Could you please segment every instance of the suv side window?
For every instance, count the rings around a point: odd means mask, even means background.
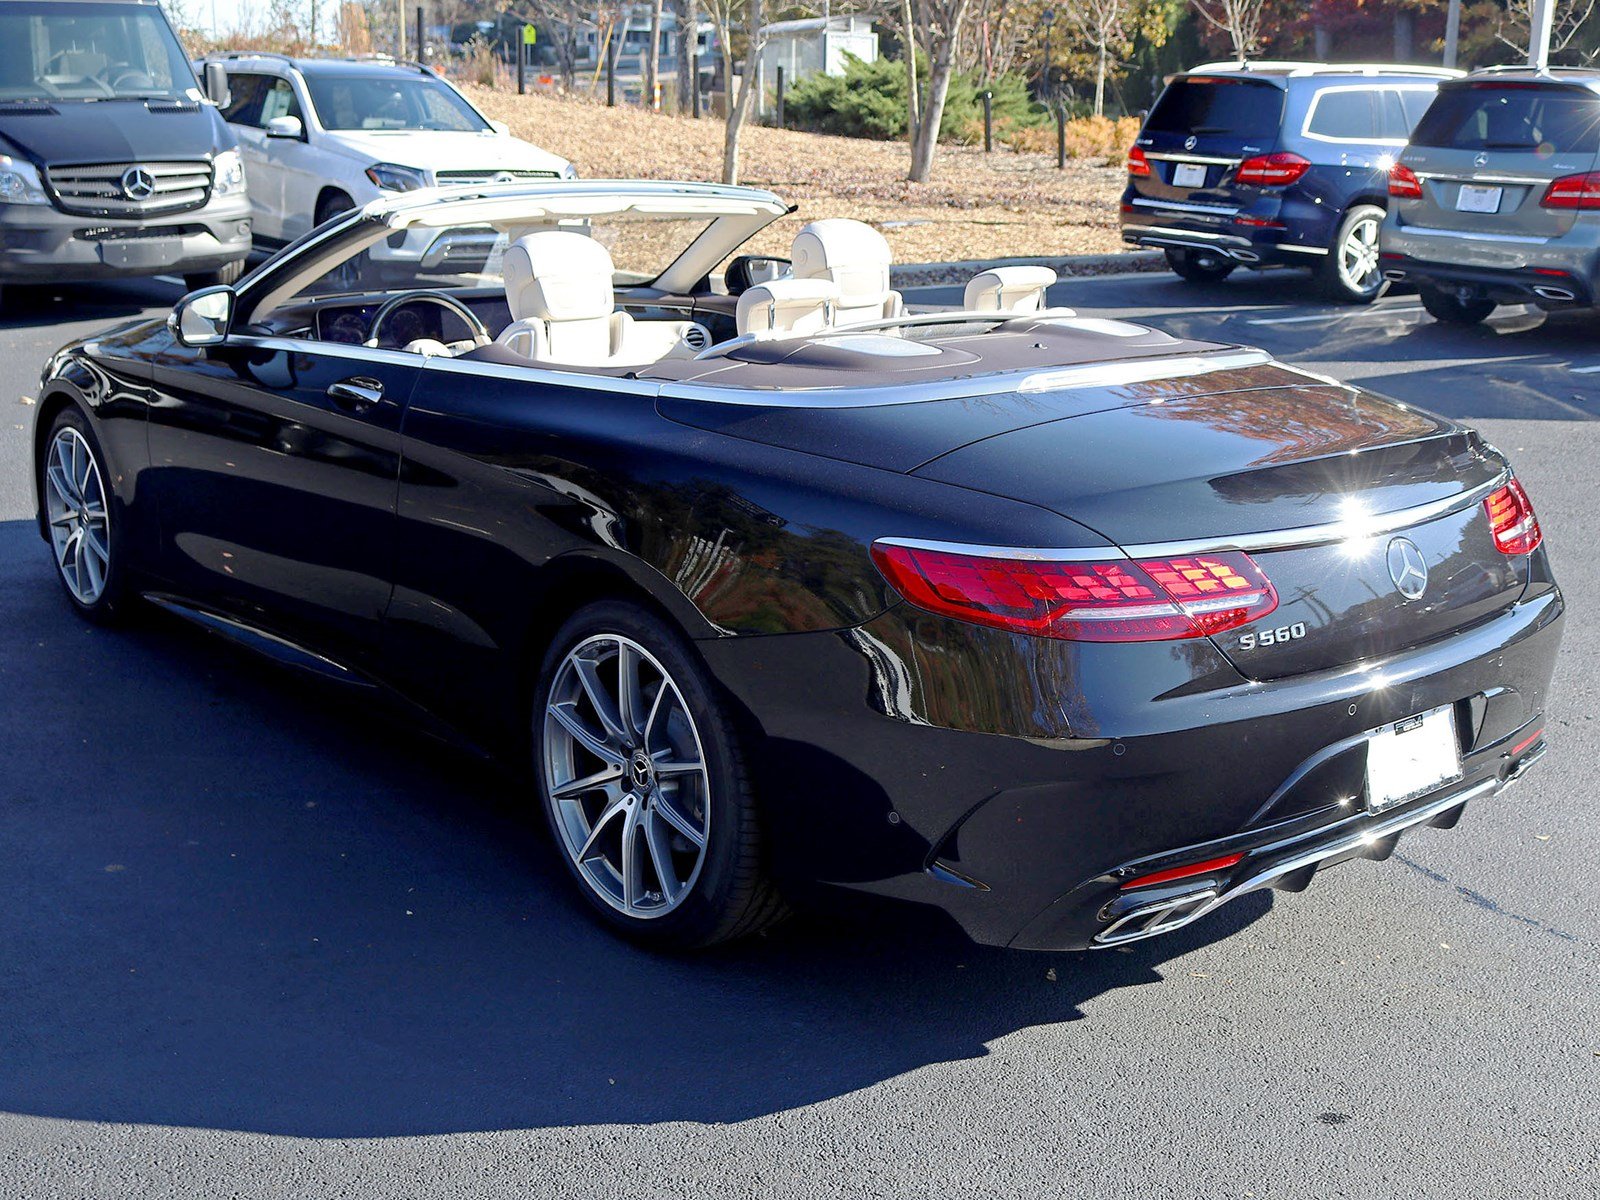
[[[258,122],[263,128],[270,121],[279,117],[290,116],[301,118],[300,107],[294,95],[292,86],[287,79],[273,78],[264,97]]]
[[[1379,139],[1371,89],[1329,89],[1321,92],[1314,98],[1306,129],[1308,136],[1341,141],[1370,142]]]
[[[230,102],[220,110],[224,120],[230,123],[255,126],[261,124],[258,120],[269,77],[257,74],[228,71]]]
[[[1426,113],[1436,94],[1434,88],[1412,88],[1401,90],[1399,94],[1401,103],[1407,119],[1406,137],[1409,138],[1411,132]]]

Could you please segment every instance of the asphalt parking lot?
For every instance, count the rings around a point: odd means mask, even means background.
[[[801,920],[756,943],[696,960],[654,958],[612,940],[583,918],[521,798],[498,771],[419,736],[402,721],[273,671],[186,629],[152,618],[123,633],[93,629],[70,615],[28,516],[27,405],[46,354],[70,337],[177,298],[163,282],[29,296],[0,319],[0,830],[0,1195],[24,1197],[871,1197],[1584,1197],[1600,1192],[1600,919],[1594,902],[1600,641],[1589,622],[1600,539],[1600,313],[1544,317],[1510,310],[1478,330],[1444,329],[1403,294],[1365,310],[1325,305],[1298,275],[1239,276],[1206,293],[1159,274],[1067,282],[1051,300],[1192,335],[1261,345],[1292,361],[1476,423],[1517,462],[1543,521],[1570,610],[1544,765],[1500,799],[1472,808],[1457,830],[1414,833],[1388,863],[1355,862],[1324,874],[1301,896],[1253,896],[1170,938],[1088,956],[983,951],[908,922]],[[919,289],[912,301],[946,303],[949,290]]]

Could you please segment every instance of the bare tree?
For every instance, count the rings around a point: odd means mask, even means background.
[[[518,20],[537,25],[542,41],[554,48],[557,70],[561,76],[564,88],[570,92],[576,87],[577,63],[581,48],[580,38],[584,27],[591,24],[588,14],[589,8],[577,0],[528,0],[520,10],[511,10]]]
[[[912,126],[912,152],[909,179],[915,182],[926,181],[931,173],[950,83],[956,69],[956,57],[963,26],[973,0],[917,0],[916,32],[914,42],[925,54],[929,63],[929,74],[925,100],[917,120]]]
[[[1242,62],[1260,50],[1266,4],[1266,0],[1191,0],[1193,7],[1208,24],[1227,33],[1232,41],[1236,58]]]
[[[726,116],[722,180],[725,184],[736,184],[739,180],[740,135],[755,100],[761,52],[765,42],[764,0],[706,0],[707,11],[717,30],[721,54]],[[746,46],[742,85],[736,101],[734,96],[733,37],[742,17]]]
[[[678,39],[677,69],[678,81],[677,94],[678,108],[681,113],[687,114],[693,112],[693,89],[697,88],[696,54],[700,17],[698,0],[675,0],[675,10],[679,32]]]
[[[1516,51],[1525,59],[1529,49],[1535,0],[1506,0],[1505,11],[1496,17],[1495,36],[1498,41]],[[1597,0],[1555,0],[1555,13],[1548,50],[1552,56],[1568,49],[1595,9]],[[1580,48],[1578,57],[1585,66],[1600,58],[1600,48],[1585,51]]]
[[[646,108],[655,109],[657,102],[657,90],[659,86],[660,66],[660,52],[659,48],[663,7],[662,0],[651,0],[648,34],[649,41],[643,63],[644,87],[643,101]]]
[[[1069,33],[1077,38],[1089,51],[1095,64],[1094,116],[1103,116],[1105,85],[1112,56],[1119,58],[1130,40],[1130,19],[1135,0],[1068,0],[1063,5],[1064,23]]]

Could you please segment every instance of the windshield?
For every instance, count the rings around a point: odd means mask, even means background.
[[[1147,132],[1195,134],[1224,134],[1239,138],[1270,139],[1276,135],[1283,107],[1283,91],[1270,84],[1226,78],[1208,79],[1191,78],[1175,81],[1166,88],[1148,117],[1145,126]]]
[[[489,129],[487,122],[454,90],[432,78],[379,75],[331,75],[308,71],[306,81],[321,126],[329,130],[478,132]]]
[[[0,5],[0,100],[99,100],[198,97],[195,78],[166,20],[154,6],[125,4],[10,2]]]
[[[1585,90],[1523,84],[1475,85],[1442,89],[1412,135],[1412,145],[1436,148],[1594,154],[1600,149],[1600,98]]]

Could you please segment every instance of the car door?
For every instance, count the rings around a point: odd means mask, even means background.
[[[361,661],[374,645],[390,593],[401,422],[423,360],[418,355],[307,339],[246,333],[208,350],[172,346],[154,357],[151,486],[161,527],[160,571],[181,594],[307,645]]]
[[[230,101],[221,111],[236,137],[246,174],[247,191],[252,207],[252,229],[258,237],[281,240],[280,223],[275,204],[268,202],[275,187],[261,115],[267,92],[273,78],[262,73],[228,70]]]

